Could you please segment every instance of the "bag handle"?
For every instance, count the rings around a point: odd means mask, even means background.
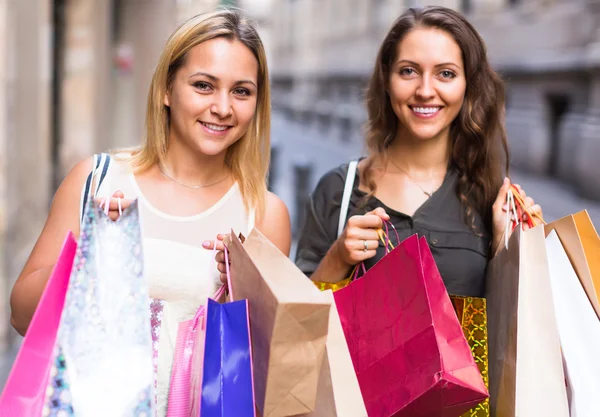
[[[233,293],[231,277],[230,270],[229,266],[228,251],[227,247],[224,244],[224,250],[223,248],[225,259],[225,263],[227,279],[227,286],[228,288],[231,301],[234,301],[234,297]]]
[[[345,225],[347,217],[348,210],[356,173],[358,162],[358,160],[354,160],[349,163],[344,186],[344,189],[341,202],[339,218],[338,222],[337,237],[339,238],[343,232]]]
[[[201,318],[204,326],[204,319],[206,312],[206,305],[201,305],[198,309],[193,319],[193,327],[196,328]],[[221,285],[219,288],[210,299],[217,300],[221,298],[225,291],[225,285]],[[215,239],[212,254],[212,259],[214,259],[217,251],[216,250],[217,241]]]
[[[94,154],[93,159],[93,164],[92,169],[86,180],[82,194],[80,204],[80,222],[82,222],[84,217],[85,209],[91,199],[97,195],[99,189],[106,177],[110,163],[111,158],[109,154],[105,153]]]

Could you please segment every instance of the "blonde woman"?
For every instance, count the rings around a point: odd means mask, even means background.
[[[289,253],[291,236],[288,212],[281,200],[267,190],[265,180],[269,162],[270,102],[269,80],[265,52],[257,31],[249,19],[235,11],[222,10],[192,18],[175,31],[167,42],[154,73],[148,96],[145,143],[140,148],[110,156],[104,155],[96,161],[107,169],[96,194],[98,199],[110,196],[110,215],[114,220],[118,215],[118,198],[124,198],[121,202],[123,208],[138,198],[144,239],[145,272],[150,289],[157,372],[157,397],[159,416],[166,414],[169,378],[178,322],[192,317],[201,302],[214,293],[219,283],[219,273],[214,265],[210,249],[216,236],[232,229],[246,234],[255,226],[285,253]],[[56,194],[45,226],[13,290],[11,298],[11,323],[20,334],[25,334],[48,277],[57,259],[63,239],[68,230],[79,233],[82,195],[88,193],[92,158],[78,163],[64,180]]]

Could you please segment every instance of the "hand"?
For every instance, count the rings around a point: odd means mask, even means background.
[[[503,239],[506,228],[506,214],[509,209],[507,202],[507,196],[511,186],[511,181],[506,177],[503,184],[500,189],[496,200],[492,208],[493,212],[493,253],[495,253]],[[533,198],[527,196],[525,192],[520,185],[514,184],[520,195],[531,212],[537,214],[533,218],[534,227],[542,223],[540,218],[543,218],[542,207],[534,202]],[[522,218],[519,220],[524,230],[528,230],[530,227],[527,222],[528,218],[527,214],[523,213]],[[509,227],[509,238],[513,231]]]
[[[378,230],[383,228],[383,221],[389,221],[389,215],[380,207],[364,215],[351,216],[348,221],[346,226],[341,236],[334,244],[334,248],[337,252],[339,258],[346,264],[352,266],[357,264],[376,255],[376,250],[379,244],[379,237]]]
[[[216,240],[208,241],[204,241],[202,245],[204,249],[211,250],[211,251],[215,249],[215,243],[216,245],[216,249],[218,252],[214,260],[218,262],[217,268],[220,273],[220,280],[222,284],[227,284],[227,278],[225,262],[224,247],[223,239],[225,238],[226,234],[218,234]],[[230,253],[228,254],[229,260],[229,264],[231,264]]]
[[[105,209],[105,205],[108,201],[109,206],[108,216],[111,220],[116,221],[120,215],[119,208],[119,199],[120,201],[121,212],[130,206],[133,201],[132,199],[124,199],[124,194],[120,191],[116,191],[109,200],[105,198],[95,198],[96,203],[98,204],[100,208]]]

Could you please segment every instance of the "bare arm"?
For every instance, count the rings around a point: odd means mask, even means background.
[[[57,260],[65,237],[70,230],[76,237],[79,233],[79,212],[81,193],[84,183],[92,168],[92,159],[90,158],[77,164],[66,177],[58,189],[54,197],[46,223],[20,275],[16,281],[10,297],[11,315],[11,324],[21,336],[25,334],[36,308],[47,281]]]
[[[268,192],[266,200],[264,216],[263,214],[262,218],[257,219],[256,228],[287,256],[289,256],[291,245],[291,224],[288,210],[282,200],[273,193]]]

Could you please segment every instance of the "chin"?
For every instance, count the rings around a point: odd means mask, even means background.
[[[412,131],[412,135],[416,140],[421,141],[426,141],[434,139],[440,136],[441,132],[436,130],[437,131],[420,131],[416,130],[418,131]]]

